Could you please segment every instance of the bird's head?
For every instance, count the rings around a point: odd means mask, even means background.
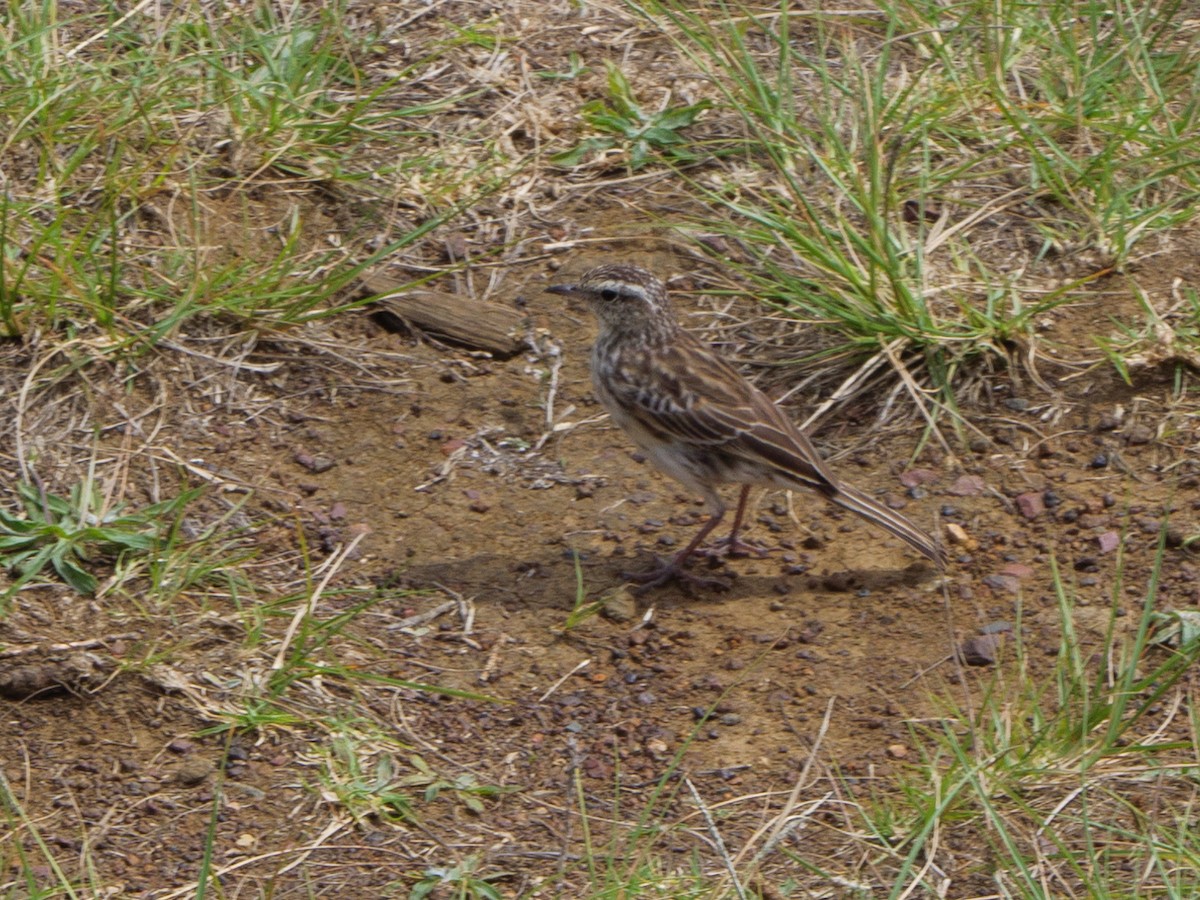
[[[546,288],[547,292],[586,300],[604,327],[612,328],[633,327],[644,329],[657,327],[674,328],[674,318],[664,283],[657,276],[638,266],[618,264],[597,266],[585,272],[574,282],[553,284]]]

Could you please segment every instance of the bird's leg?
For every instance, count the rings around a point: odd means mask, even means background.
[[[764,548],[738,539],[738,533],[742,524],[751,486],[747,484],[742,487],[731,530],[729,536],[716,541],[700,551],[706,556],[714,558],[725,556],[737,557],[742,556],[754,556],[760,558],[765,557],[773,548]]]
[[[622,576],[639,584],[636,592],[641,593],[662,585],[673,580],[678,580],[688,585],[708,589],[727,589],[730,585],[722,579],[711,578],[690,574],[683,569],[683,565],[693,554],[702,542],[716,527],[723,517],[724,509],[719,507],[712,514],[709,520],[697,533],[688,545],[671,559],[646,572],[635,573],[623,572]]]

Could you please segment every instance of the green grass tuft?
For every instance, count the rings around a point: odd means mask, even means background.
[[[1065,1],[1033,5],[895,3],[847,15],[719,2],[705,9],[670,0],[629,5],[665,32],[723,96],[718,110],[740,119],[746,133],[740,159],[694,177],[693,186],[718,213],[693,227],[728,236],[749,256],[739,269],[755,296],[790,315],[827,326],[841,340],[820,357],[869,356],[886,347],[894,360],[918,361],[934,394],[948,404],[963,363],[981,356],[1007,357],[1011,346],[1035,343],[1034,318],[1072,297],[1099,272],[1124,268],[1139,242],[1193,219],[1200,190],[1200,104],[1195,103],[1200,46],[1172,27],[1181,8],[1176,2],[1099,8]],[[1050,258],[1083,251],[1096,261],[1049,294],[1025,280]],[[1012,243],[990,246],[977,243],[982,223],[1009,222]]]

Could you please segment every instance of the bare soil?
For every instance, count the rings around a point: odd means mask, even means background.
[[[524,305],[544,345],[562,348],[553,404],[567,426],[548,436],[549,355],[529,353],[501,362],[387,332],[366,315],[339,320],[329,336],[346,356],[376,353],[392,359],[393,389],[353,390],[353,369],[264,344],[250,360],[283,362],[271,377],[242,376],[269,399],[252,419],[228,405],[172,417],[158,441],[232,490],[256,485],[246,517],[277,522],[252,537],[260,562],[295,557],[303,533],[314,562],[361,537],[336,582],[402,588],[360,615],[336,662],[376,674],[483,693],[493,700],[465,701],[409,690],[344,695],[347,716],[362,702],[391,706],[373,709],[438,770],[513,790],[474,812],[448,798],[420,807],[421,826],[351,820],[323,797],[313,769],[328,736],[284,726],[236,737],[202,736],[210,716],[262,672],[263,657],[247,647],[248,612],[235,606],[175,611],[176,621],[74,653],[29,653],[5,666],[58,667],[39,690],[9,690],[0,747],[13,789],[52,846],[87,849],[102,881],[129,896],[168,897],[196,878],[221,769],[216,869],[273,886],[274,895],[373,896],[441,858],[477,851],[513,895],[584,896],[576,778],[596,825],[649,807],[669,769],[689,777],[709,805],[729,807],[722,828],[732,844],[752,833],[798,783],[825,794],[831,770],[868,788],[896,773],[915,752],[912,725],[936,719],[940,694],[963,700],[982,676],[956,659],[956,647],[995,623],[1020,621],[1033,666],[1050,662],[1060,643],[1048,562],[1055,558],[1077,591],[1077,627],[1089,643],[1107,629],[1118,555],[1101,547],[1100,534],[1120,533],[1126,599],[1118,599],[1117,628],[1137,619],[1165,508],[1174,508],[1173,529],[1194,530],[1197,501],[1194,432],[1162,430],[1164,385],[1123,386],[1102,369],[1058,392],[1059,421],[1045,425],[1046,399],[975,406],[963,412],[988,441],[957,455],[928,447],[910,461],[918,426],[879,431],[866,407],[838,411],[816,436],[846,478],[877,492],[920,523],[957,523],[968,537],[944,579],[887,537],[804,497],[756,496],[750,536],[780,548],[767,558],[726,561],[731,591],[696,596],[668,587],[636,601],[620,592],[621,572],[678,547],[702,519],[698,505],[636,458],[624,436],[600,418],[586,381],[591,322],[538,290],[549,274],[540,266],[509,274],[507,294]],[[46,586],[24,594],[2,626],[6,644],[77,641],[131,630],[118,610]],[[1183,607],[1200,601],[1194,560],[1173,546],[1166,554],[1159,602]],[[696,813],[680,814],[669,797],[658,802],[681,822],[669,838],[683,858],[698,848]],[[804,833],[806,850],[836,843],[839,816],[826,811]],[[988,867],[976,846],[953,877],[965,898]],[[606,614],[565,627],[581,589],[585,602],[610,593]],[[461,602],[425,625],[395,626],[450,599]],[[148,662],[147,647],[170,648],[170,665]],[[119,422],[118,413],[93,406],[101,427]],[[290,614],[261,597],[267,617]],[[921,483],[908,491],[900,476],[916,471]],[[166,388],[185,395],[195,388],[182,379]],[[669,256],[644,260],[670,273]],[[1022,511],[1032,495],[1046,508]]]

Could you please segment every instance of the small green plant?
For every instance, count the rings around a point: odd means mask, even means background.
[[[588,72],[589,68],[583,63],[579,54],[573,51],[568,55],[568,66],[566,70],[561,72],[551,71],[541,71],[535,73],[536,77],[544,80],[557,81],[568,81],[573,80]]]
[[[496,51],[504,42],[511,42],[511,38],[507,38],[498,33],[501,23],[499,17],[494,16],[489,19],[471,24],[465,27],[450,23],[450,27],[456,35],[445,42],[450,46],[470,45],[482,48],[488,51]]]
[[[121,505],[106,511],[96,486],[90,479],[72,487],[68,497],[55,495],[32,483],[21,482],[16,487],[25,509],[24,516],[0,508],[0,564],[17,573],[19,578],[4,595],[6,599],[49,566],[79,594],[93,594],[98,580],[86,566],[102,557],[126,553],[147,554],[154,550],[183,507],[198,495],[199,491],[186,491],[174,499],[149,506],[133,514],[121,515]]]
[[[1145,292],[1138,288],[1137,295],[1145,314],[1142,326],[1118,322],[1114,323],[1117,334],[1111,337],[1098,336],[1094,339],[1126,384],[1132,384],[1132,370],[1163,366],[1175,367],[1177,386],[1181,384],[1184,369],[1200,370],[1200,293],[1190,289],[1186,290],[1178,301],[1165,311],[1157,309]]]
[[[650,113],[639,104],[627,79],[617,66],[609,63],[607,67],[610,102],[602,100],[592,101],[582,108],[582,118],[587,125],[602,134],[583,139],[576,147],[552,157],[554,163],[566,167],[578,165],[592,155],[616,148],[625,150],[627,168],[632,171],[642,168],[656,153],[671,162],[686,163],[698,158],[686,147],[687,141],[680,132],[694,123],[700,114],[712,105],[706,100],[683,106],[670,106]]]
[[[361,748],[356,740],[344,735],[335,738],[321,778],[324,783],[326,798],[340,803],[357,819],[372,816],[391,821],[400,820],[412,821],[414,817],[409,796],[398,782],[392,757],[386,753],[381,753],[369,771],[360,755]]]
[[[436,772],[423,758],[414,754],[407,761],[417,771],[401,776],[398,771],[401,764],[393,753],[373,749],[362,736],[343,733],[332,738],[332,750],[326,758],[321,777],[325,799],[341,804],[357,819],[372,817],[389,821],[416,821],[412,789],[424,789],[421,795],[426,802],[435,800],[444,793],[450,794],[474,813],[483,813],[485,808],[480,798],[496,796],[516,789],[478,783],[473,775],[465,773],[451,779]]]
[[[398,783],[404,786],[424,786],[424,800],[433,801],[444,791],[451,793],[474,813],[483,813],[485,809],[479,797],[492,797],[517,790],[517,788],[491,785],[480,785],[473,774],[464,773],[450,780],[438,774],[419,756],[413,754],[408,761],[418,770],[414,774],[401,778]]]
[[[295,726],[304,720],[293,712],[287,711],[271,699],[253,697],[245,701],[244,707],[238,709],[218,710],[214,714],[217,723],[198,732],[202,736],[221,734],[231,731],[255,733],[274,728],[282,729]]]
[[[431,867],[425,870],[424,878],[414,885],[409,895],[409,900],[423,900],[431,895],[435,889],[445,886],[452,888],[453,894],[440,894],[439,896],[453,897],[457,900],[473,900],[478,897],[487,900],[501,900],[502,894],[488,882],[507,877],[508,873],[502,872],[485,875],[477,875],[482,862],[478,855],[470,855],[458,864],[447,867]]]
[[[1180,610],[1155,611],[1151,612],[1151,623],[1154,631],[1150,639],[1151,644],[1175,648],[1185,652],[1200,643],[1200,610],[1192,609],[1178,609]]]
[[[563,628],[568,631],[573,629],[598,613],[604,606],[603,600],[587,601],[584,586],[582,569],[579,556],[577,551],[574,555],[574,561],[576,581],[576,592],[572,610],[568,615]]]

